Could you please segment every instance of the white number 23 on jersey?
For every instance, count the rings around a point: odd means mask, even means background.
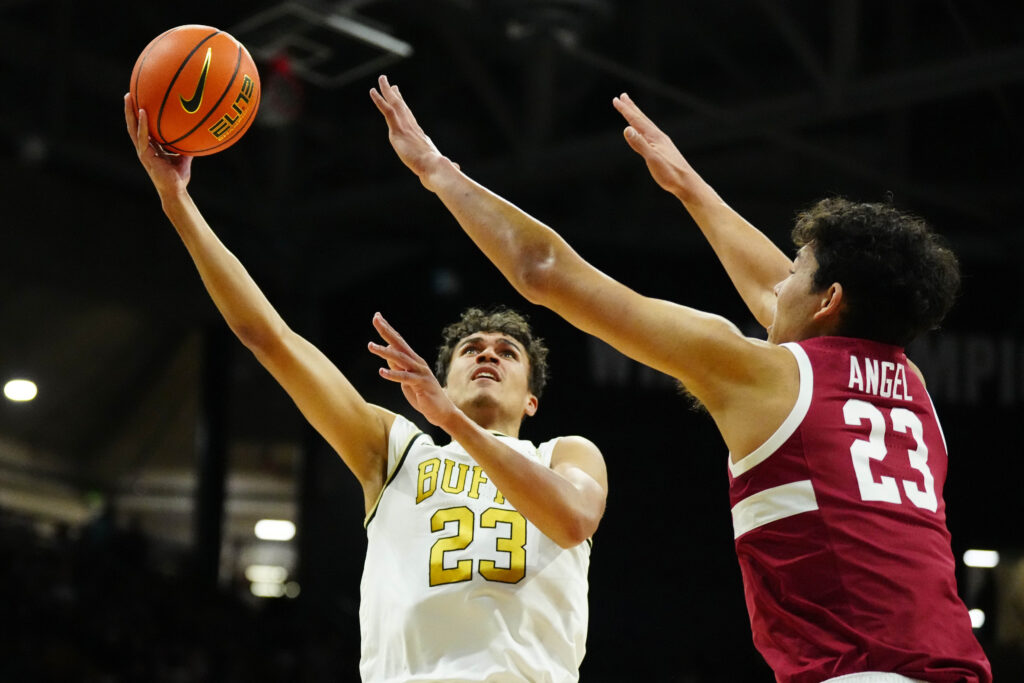
[[[892,476],[881,476],[876,480],[871,469],[872,461],[882,461],[888,454],[885,444],[885,436],[887,427],[884,413],[873,404],[857,399],[850,399],[845,403],[843,411],[846,424],[853,426],[859,425],[867,421],[870,427],[870,432],[867,440],[858,439],[849,447],[862,499],[866,501],[880,501],[898,504],[902,503],[900,487]],[[894,407],[889,414],[893,430],[900,433],[909,432],[915,443],[914,448],[908,451],[909,465],[922,474],[924,489],[915,481],[901,480],[903,492],[916,507],[934,512],[938,509],[934,485],[934,477],[927,464],[928,450],[924,440],[922,423],[916,415],[905,408]]]

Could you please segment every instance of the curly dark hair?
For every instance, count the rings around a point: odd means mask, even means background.
[[[540,397],[548,379],[548,368],[547,361],[548,349],[543,339],[534,335],[528,321],[527,316],[505,306],[498,306],[487,309],[473,307],[464,311],[459,320],[450,324],[444,328],[435,366],[435,374],[443,386],[446,384],[447,375],[455,348],[459,341],[477,332],[497,332],[508,336],[522,344],[529,360],[528,388],[535,396]]]
[[[887,204],[854,202],[841,197],[830,197],[798,214],[792,237],[796,246],[810,245],[818,263],[813,285],[821,290],[836,282],[842,284],[845,308],[836,334],[904,346],[920,334],[938,327],[956,299],[960,285],[959,263],[955,255],[942,239],[920,218]]]

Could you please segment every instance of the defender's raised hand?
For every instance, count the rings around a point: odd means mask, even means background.
[[[370,97],[378,109],[384,116],[389,129],[389,140],[402,162],[419,177],[424,186],[433,191],[430,180],[431,174],[443,164],[452,164],[440,152],[418,123],[399,91],[398,86],[390,84],[386,76],[382,75],[378,79],[379,90],[375,88],[370,89]]]
[[[670,137],[650,120],[627,94],[613,98],[613,106],[619,111],[629,124],[624,130],[624,137],[631,148],[643,157],[654,180],[664,189],[686,202],[692,199],[698,183],[703,186],[703,182],[672,141]]]

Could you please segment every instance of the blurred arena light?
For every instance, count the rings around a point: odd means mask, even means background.
[[[410,44],[394,37],[389,34],[353,17],[338,13],[332,13],[325,17],[326,24],[336,30],[385,51],[401,57],[410,57],[413,53],[413,49]]]
[[[264,598],[279,598],[285,596],[285,586],[281,583],[268,583],[254,582],[250,584],[250,591],[254,596]]]
[[[969,611],[972,627],[976,629],[980,628],[985,625],[986,616],[984,611],[980,609],[971,609]]]
[[[4,386],[4,394],[7,399],[17,402],[24,402],[33,400],[37,394],[37,387],[35,383],[30,380],[22,379],[11,379]]]
[[[999,563],[999,554],[997,551],[989,550],[970,549],[964,552],[963,560],[965,565],[969,567],[986,568],[995,568]]]
[[[257,537],[262,540],[285,541],[291,540],[297,531],[293,522],[286,520],[263,519],[255,523],[254,532]]]
[[[245,569],[245,578],[252,583],[274,583],[283,584],[288,575],[286,567],[275,565],[251,565]]]
[[[245,573],[246,579],[250,581],[250,592],[257,597],[266,598],[297,597],[299,593],[299,585],[293,581],[285,583],[289,573],[285,567],[277,565],[263,565],[255,564],[247,567]]]

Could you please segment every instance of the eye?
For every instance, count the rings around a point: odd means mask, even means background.
[[[515,359],[517,358],[517,354],[513,351],[509,350],[502,351],[502,355],[507,358]]]
[[[476,347],[468,346],[462,349],[461,355],[468,355],[475,354],[477,351]]]

